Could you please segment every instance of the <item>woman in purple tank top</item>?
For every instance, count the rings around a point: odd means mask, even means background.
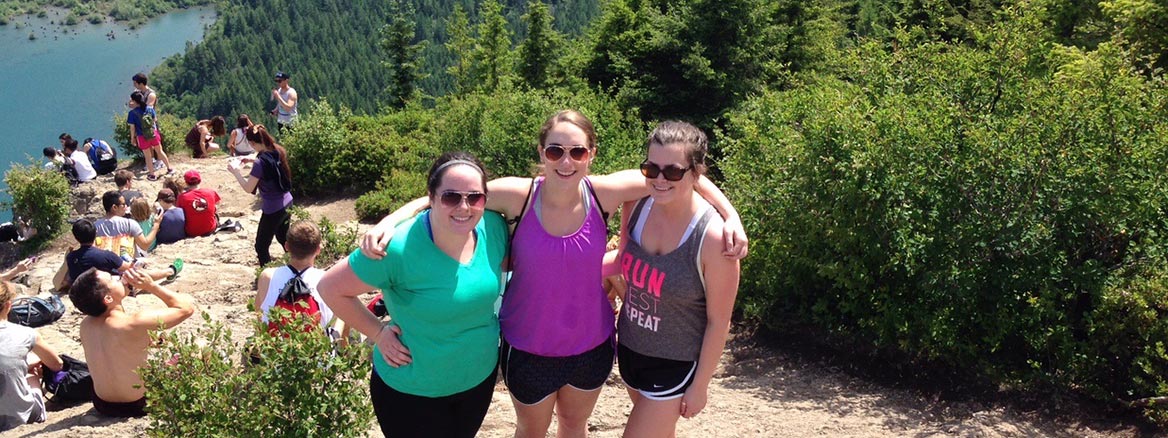
[[[650,135],[641,169],[649,189],[649,197],[622,205],[621,252],[618,258],[621,273],[628,285],[618,318],[620,374],[634,405],[622,436],[645,437],[673,437],[678,417],[692,418],[706,406],[708,386],[724,349],[738,286],[740,269],[738,261],[721,256],[723,240],[719,218],[694,190],[698,178],[705,172],[706,136],[701,130],[687,123],[668,121],[660,124]]]
[[[590,162],[596,157],[597,139],[592,122],[577,111],[565,110],[550,117],[540,129],[539,141],[542,175],[536,178],[506,177],[488,181],[487,209],[497,211],[516,224],[511,249],[512,274],[499,315],[502,334],[501,367],[517,413],[517,437],[544,437],[555,411],[558,422],[557,437],[586,436],[589,417],[612,367],[614,318],[602,285],[601,266],[608,234],[601,212],[613,211],[623,203],[649,195],[648,186],[638,170],[627,170],[600,176],[589,176]],[[746,239],[738,215],[723,194],[706,177],[694,180],[698,190],[725,214],[725,252],[732,260],[746,256]],[[395,226],[425,206],[425,198],[420,198],[390,214],[364,236],[360,248],[369,258],[380,258]]]

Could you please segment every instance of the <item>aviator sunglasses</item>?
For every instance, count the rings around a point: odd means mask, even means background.
[[[543,150],[544,155],[548,160],[553,162],[558,161],[565,155],[565,148],[557,145],[552,145],[550,146],[545,146]],[[581,146],[574,146],[566,150],[573,161],[583,161],[587,155],[588,151],[588,148]]]
[[[481,208],[485,206],[486,194],[481,192],[474,191],[470,192],[444,191],[440,196],[440,201],[444,206],[452,208],[457,207],[465,200],[468,206],[472,208]]]
[[[653,179],[662,174],[667,181],[680,181],[691,168],[692,170],[692,165],[684,168],[674,165],[670,165],[662,167],[647,160],[640,164],[641,173],[648,179]]]

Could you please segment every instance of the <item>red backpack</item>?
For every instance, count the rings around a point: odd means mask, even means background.
[[[303,271],[298,271],[288,264],[287,268],[295,275],[284,285],[273,307],[287,310],[290,315],[284,315],[277,319],[270,317],[268,325],[269,333],[274,335],[278,333],[279,327],[292,323],[300,318],[301,314],[308,315],[312,323],[306,323],[302,330],[306,332],[319,329],[321,318],[319,303],[312,296],[310,287],[306,284],[302,278]]]

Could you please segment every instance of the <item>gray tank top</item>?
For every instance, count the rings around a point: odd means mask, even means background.
[[[699,357],[707,320],[704,282],[698,264],[705,229],[714,213],[713,208],[706,208],[698,215],[690,233],[675,250],[661,255],[652,255],[642,248],[638,238],[630,239],[620,257],[621,272],[628,285],[628,291],[618,319],[618,342],[636,352],[649,356],[681,361],[696,361]],[[630,235],[643,216],[647,216],[646,197],[636,204],[628,224]]]

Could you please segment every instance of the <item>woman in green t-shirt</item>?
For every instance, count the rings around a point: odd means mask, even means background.
[[[503,262],[507,248],[507,227],[502,217],[494,213],[484,215],[487,194],[486,179],[481,163],[468,153],[446,153],[431,166],[427,185],[430,210],[397,226],[394,239],[386,249],[387,255],[379,260],[367,258],[358,250],[335,265],[322,278],[317,288],[324,300],[344,322],[375,341],[370,389],[372,404],[383,432],[388,436],[474,437],[489,407],[496,378],[499,324],[493,308],[501,292]],[[383,324],[357,298],[371,289],[381,289],[392,324]]]

